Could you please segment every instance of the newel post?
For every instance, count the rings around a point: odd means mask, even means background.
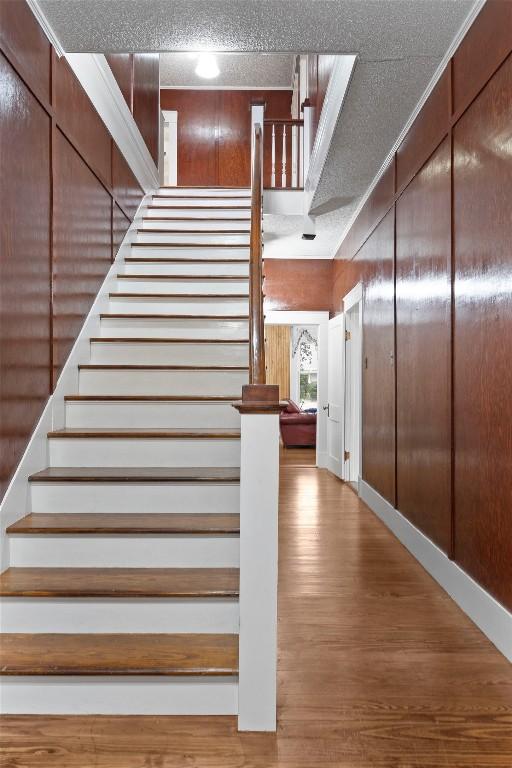
[[[266,103],[263,101],[253,101],[251,104],[251,169],[254,165],[255,137],[255,125],[260,124],[262,133],[261,138],[263,144],[264,115]],[[261,165],[261,173],[263,179],[263,168]],[[251,178],[251,183],[253,186],[254,182]]]
[[[242,731],[276,731],[277,611],[279,463],[279,388],[274,385],[248,385],[243,388],[242,400],[234,404],[241,414],[240,520],[240,604],[239,653],[239,701],[238,728]]]

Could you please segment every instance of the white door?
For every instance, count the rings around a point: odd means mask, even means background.
[[[178,115],[177,111],[171,110],[164,110],[163,113],[165,122],[164,129],[164,153],[165,157],[164,170],[164,182],[166,186],[177,186],[177,125]]]
[[[357,484],[360,474],[361,424],[361,367],[362,363],[361,354],[362,332],[362,303],[358,302],[345,313],[345,361],[344,414],[344,480]]]
[[[343,424],[344,404],[343,400],[344,378],[344,315],[339,315],[329,321],[328,326],[328,404],[324,408],[327,412],[327,468],[343,480],[343,453],[344,449],[343,440]]]

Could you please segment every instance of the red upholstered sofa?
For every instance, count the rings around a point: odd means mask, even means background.
[[[316,446],[316,428],[317,414],[304,412],[291,400],[287,400],[288,404],[286,408],[280,413],[280,430],[283,443],[285,447],[300,446]]]

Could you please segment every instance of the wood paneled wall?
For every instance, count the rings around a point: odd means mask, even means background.
[[[127,164],[64,58],[59,60],[27,5],[20,0],[1,0],[0,5],[0,195],[1,224],[0,247],[0,500],[2,497],[50,393],[143,194]]]
[[[160,114],[159,61],[159,54],[139,54],[117,53],[106,55],[108,63],[145,142],[156,165],[158,166]]]
[[[363,477],[508,609],[512,609],[512,356],[512,247],[512,156],[510,149],[512,118],[512,4],[506,0],[488,0],[477,18],[343,242],[333,267],[332,308],[339,312],[343,296],[360,280],[364,287],[364,350]]]
[[[253,101],[262,100],[266,103],[265,118],[282,119],[291,118],[291,105],[292,91],[252,90],[246,91],[161,89],[161,109],[178,111],[178,186],[197,186],[250,187],[250,106]],[[271,150],[271,136],[268,130],[264,142],[264,186],[270,186],[270,164],[268,160]]]
[[[288,399],[290,395],[290,326],[284,325],[265,325],[265,346],[266,380],[266,384],[277,384],[279,387],[279,395],[280,399]]]
[[[273,258],[264,260],[264,279],[265,310],[312,311],[331,311],[331,285],[332,263],[331,259],[277,259]]]

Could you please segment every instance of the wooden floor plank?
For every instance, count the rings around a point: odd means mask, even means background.
[[[89,768],[142,768],[314,768],[510,768],[512,764],[512,667],[358,498],[353,491],[325,470],[288,466],[281,469],[279,593],[278,734],[237,733],[235,717],[4,717],[0,734],[2,756],[8,768]]]
[[[0,638],[1,665],[0,675],[155,675],[168,676],[185,675],[232,676],[238,673],[238,635],[180,634],[94,634],[2,634]]]
[[[237,597],[239,592],[239,570],[233,568],[49,568],[12,567],[0,574],[0,597],[108,597],[124,598],[131,597],[176,598]]]

